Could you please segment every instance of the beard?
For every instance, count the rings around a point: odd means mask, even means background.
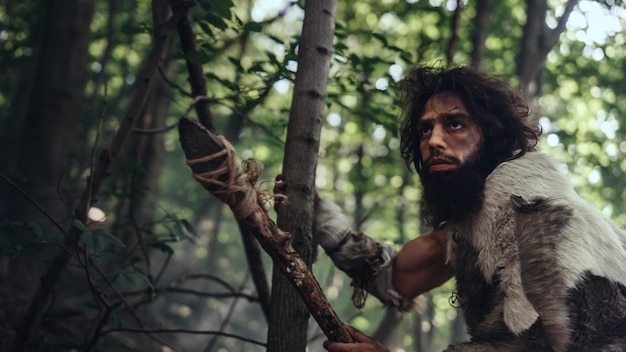
[[[495,166],[490,160],[483,148],[469,156],[463,163],[458,158],[441,153],[435,153],[428,159],[424,161],[424,165],[429,165],[430,160],[434,157],[439,157],[457,165],[455,169],[446,171],[430,172],[427,167],[421,170],[420,177],[423,189],[421,208],[422,223],[427,226],[436,227],[444,221],[462,222],[478,212],[482,206],[483,200],[483,194],[486,178]]]

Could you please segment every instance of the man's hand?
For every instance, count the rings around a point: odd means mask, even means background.
[[[350,222],[339,206],[329,199],[320,197],[317,191],[315,191],[314,206],[314,243],[321,245],[326,252],[337,250],[339,245],[347,240],[350,233]],[[276,210],[285,203],[286,199],[284,194],[288,186],[282,174],[276,175],[273,191],[275,198],[274,206]]]
[[[363,352],[389,352],[389,349],[376,340],[364,334],[358,330],[348,325],[345,326],[356,343],[345,343],[325,341],[323,347],[330,352],[348,352],[352,351]]]

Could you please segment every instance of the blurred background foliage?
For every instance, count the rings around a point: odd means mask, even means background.
[[[399,154],[398,120],[400,116],[398,83],[413,64],[457,65],[473,62],[472,38],[478,1],[429,0],[363,1],[338,3],[334,49],[316,182],[320,193],[336,201],[354,221],[354,226],[383,241],[399,245],[420,234],[419,211],[420,188],[415,174],[407,169]],[[255,299],[238,228],[231,215],[195,182],[185,164],[176,129],[164,129],[158,142],[164,160],[155,171],[125,155],[113,167],[96,205],[107,215],[102,229],[127,243],[119,232],[138,226],[120,213],[126,199],[153,196],[156,204],[150,222],[140,224],[143,236],[152,242],[147,257],[153,265],[135,265],[112,239],[87,244],[105,261],[117,261],[113,286],[128,293],[128,300],[146,290],[154,290],[154,300],[140,312],[157,322],[154,326],[201,331],[220,331],[264,342],[267,323]],[[233,142],[241,159],[255,157],[266,165],[260,186],[271,190],[273,177],[281,172],[284,139],[297,63],[296,54],[304,13],[302,3],[279,0],[199,0],[190,11],[199,50],[186,56],[177,45],[166,59],[174,69],[162,73],[170,89],[166,116],[159,128],[175,125],[192,103],[184,59],[203,66],[216,130]],[[626,6],[621,0],[580,0],[576,6],[537,79],[539,90],[530,98],[544,134],[539,150],[556,156],[580,193],[621,225],[626,226],[626,142],[624,138],[626,119]],[[111,139],[126,111],[152,43],[151,0],[95,0],[79,137],[72,147],[71,165],[63,176],[75,181],[67,186],[67,204],[73,204],[88,175],[92,148],[101,148]],[[334,268],[321,250],[313,270],[340,317],[370,334],[377,334],[395,351],[437,351],[464,337],[457,310],[448,300],[455,288],[452,281],[423,297],[420,312],[395,319],[391,333],[378,325],[388,312],[371,297],[364,309],[356,310],[350,302],[350,279]],[[20,132],[9,128],[11,120],[21,118],[18,108],[29,67],[39,47],[38,35],[48,16],[39,0],[0,1],[0,133],[7,138]],[[526,2],[520,0],[492,1],[483,56],[478,63],[485,70],[508,77],[515,86],[516,62],[526,22]],[[159,345],[182,351],[253,351],[265,349],[240,339],[209,333],[160,333]],[[133,333],[109,332],[96,339],[96,347],[135,350]],[[5,268],[26,249],[43,244],[41,238],[19,244],[6,235],[1,245]],[[547,0],[546,26],[553,29],[564,11],[566,0]],[[157,176],[157,187],[129,188],[124,178],[152,172]],[[109,329],[129,326],[130,310],[117,309],[104,320]],[[86,338],[43,344],[48,351],[63,345],[87,351]],[[32,233],[47,225],[3,217],[3,229],[26,224]],[[320,351],[323,337],[312,321],[310,331],[309,351]],[[158,295],[155,276],[165,285],[185,281],[177,289]],[[452,36],[459,36],[451,56],[447,56]],[[17,174],[3,167],[1,172],[16,181]],[[55,243],[53,231],[45,230],[48,243]],[[269,258],[263,257],[268,276],[272,270]],[[78,286],[67,289],[70,295],[88,286]],[[453,32],[455,12],[460,16],[457,30]],[[54,182],[62,175],[47,175]],[[33,292],[20,288],[27,298]]]

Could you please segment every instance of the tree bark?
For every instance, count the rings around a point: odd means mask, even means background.
[[[306,264],[310,266],[313,260],[312,236],[313,202],[315,190],[315,177],[321,130],[323,120],[335,22],[336,0],[305,1],[305,14],[298,53],[298,69],[295,80],[294,94],[289,117],[282,173],[287,186],[285,193],[289,201],[278,210],[278,224],[280,228],[292,234],[294,248],[301,256]],[[268,334],[268,352],[287,351],[305,351],[307,339],[307,326],[308,316],[304,303],[299,299],[294,288],[275,266],[273,271],[272,290],[272,311]]]

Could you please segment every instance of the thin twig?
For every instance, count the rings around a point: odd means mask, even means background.
[[[0,178],[4,179],[8,184],[19,192],[25,198],[32,204],[52,223],[62,234],[66,234],[66,230],[51,216],[45,208],[44,208],[25,191],[21,187],[15,183],[7,176],[4,173],[0,172]]]
[[[126,328],[111,328],[113,329],[103,330],[101,334],[103,336],[111,333],[118,332],[127,332],[149,334],[172,333],[200,334],[205,335],[214,334],[226,337],[234,338],[242,341],[254,344],[265,347],[266,343],[256,340],[233,334],[218,331],[210,330],[198,330],[176,329],[148,329]]]
[[[168,266],[169,263],[172,257],[172,254],[168,253],[164,262],[161,268],[157,274],[154,279],[154,285],[157,285]]]
[[[144,128],[133,128],[132,132],[138,134],[150,135],[151,134],[162,134],[170,131],[177,127],[177,123],[174,123],[174,124],[160,128],[154,128],[150,129]]]
[[[177,90],[184,96],[191,97],[189,98],[193,97],[192,94],[179,85],[171,81],[163,71],[162,67],[160,66],[159,65],[158,70],[158,71],[161,77],[165,82],[167,84],[171,87]]]
[[[560,17],[556,27],[545,36],[543,45],[544,51],[543,55],[547,55],[547,54],[557,42],[561,33],[562,33],[565,28],[568,19],[571,13],[578,2],[578,0],[569,0],[566,4],[564,12],[561,17]]]
[[[237,296],[231,303],[229,307],[228,311],[220,326],[219,331],[223,332],[225,328],[229,323],[231,319],[238,301]],[[202,351],[210,352],[212,348],[216,343],[217,339],[220,335],[214,335],[214,338],[210,340],[206,347]],[[247,274],[240,286],[238,293],[244,289],[247,278]]]
[[[202,297],[217,298],[219,299],[224,298],[244,298],[251,302],[258,302],[259,299],[256,296],[239,292],[217,293],[213,293],[196,290],[192,289],[173,287],[166,287],[162,288],[154,289],[154,296],[159,296],[165,293],[189,294]],[[141,291],[136,291],[123,293],[126,297],[147,293],[143,290]],[[142,301],[135,305],[136,306],[147,302]],[[154,300],[154,297],[151,297],[150,301]]]

